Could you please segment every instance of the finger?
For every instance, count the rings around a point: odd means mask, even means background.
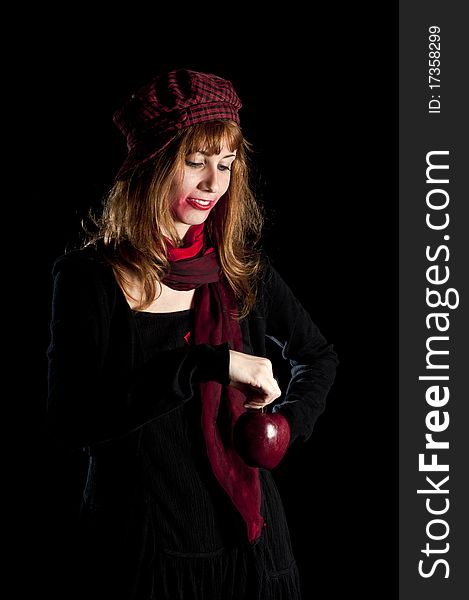
[[[267,404],[269,400],[269,396],[258,394],[248,394],[245,402],[244,405],[247,408],[261,408]]]
[[[269,402],[258,403],[250,402],[245,403],[243,406],[248,409],[262,409],[264,408],[272,402],[273,401],[269,401]]]
[[[259,380],[251,383],[250,385],[254,390],[256,392],[262,391],[263,394],[267,395],[276,394],[280,395],[281,391],[277,381],[273,376],[271,377],[266,377]]]
[[[245,408],[262,408],[267,405],[271,403],[279,397],[279,394],[273,393],[265,396],[250,396],[244,404]]]
[[[281,390],[277,380],[275,378],[273,381],[273,392],[278,395],[277,396],[278,398],[281,394]]]
[[[255,388],[249,385],[245,393],[247,400],[251,402],[262,403],[266,402],[268,399],[275,397],[275,393],[273,389],[265,387]]]
[[[264,408],[264,406],[266,405],[257,403],[250,402],[244,404],[244,408],[249,409],[255,409],[259,410]]]

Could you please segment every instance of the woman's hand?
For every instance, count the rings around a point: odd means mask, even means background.
[[[230,349],[230,364],[229,369],[230,385],[242,391],[246,396],[248,401],[243,405],[247,408],[261,409],[272,402],[281,395],[281,391],[276,380],[273,375],[272,364],[269,359],[250,355],[236,351]]]

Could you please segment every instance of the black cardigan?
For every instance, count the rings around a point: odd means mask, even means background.
[[[51,339],[48,351],[49,367],[48,424],[52,434],[59,442],[72,447],[99,446],[107,441],[121,439],[146,423],[181,405],[193,396],[195,383],[211,379],[228,383],[229,349],[227,343],[219,346],[201,345],[163,352],[145,364],[133,313],[116,281],[112,269],[97,249],[89,248],[70,252],[58,258],[53,267],[54,287],[51,326]],[[282,357],[291,364],[291,378],[282,399],[271,408],[275,411],[280,410],[289,421],[292,434],[291,442],[309,439],[318,416],[324,411],[326,397],[333,382],[338,361],[332,345],[328,345],[315,324],[272,265],[266,259],[256,304],[249,316],[241,321],[244,351],[259,356],[268,356],[266,341],[270,339],[281,348]]]
[[[175,588],[208,600],[217,589],[239,590],[240,597],[299,598],[298,577],[281,500],[270,472],[260,469],[261,513],[268,523],[258,541],[250,547],[242,520],[206,468],[203,443],[195,428],[185,451],[191,452],[183,497],[169,504],[170,518],[164,508],[171,497],[153,497],[152,477],[160,483],[173,467],[177,476],[182,472],[178,464],[171,464],[172,449],[160,448],[159,458],[170,461],[149,472],[148,451],[160,444],[159,427],[184,427],[183,412],[197,428],[197,382],[212,379],[228,384],[229,352],[228,344],[190,346],[153,352],[146,361],[135,314],[130,308],[109,266],[97,249],[71,251],[54,264],[54,290],[49,357],[49,377],[48,424],[51,432],[59,444],[74,447],[87,446],[90,457],[77,536],[71,534],[71,543],[76,550],[59,597],[144,599],[156,597],[175,598]],[[284,395],[267,410],[280,410],[290,422],[293,442],[307,439],[324,407],[326,396],[333,382],[337,361],[336,355],[277,272],[266,259],[257,301],[248,318],[241,320],[244,352],[269,357],[291,367]],[[191,485],[203,482],[203,493],[194,497]],[[71,595],[70,582],[79,583],[76,596]],[[195,512],[187,508],[187,499],[195,505]],[[176,518],[177,531],[170,535]],[[230,582],[236,576],[235,588]]]

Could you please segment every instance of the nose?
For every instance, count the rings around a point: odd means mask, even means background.
[[[218,169],[210,167],[204,171],[203,177],[202,177],[198,187],[202,190],[208,192],[217,193],[219,190],[218,173]]]

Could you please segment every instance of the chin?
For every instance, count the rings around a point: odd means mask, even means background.
[[[203,223],[207,220],[205,216],[204,218],[196,218],[185,221],[185,225],[189,226],[198,225],[202,224]]]
[[[207,211],[192,210],[188,211],[182,211],[178,214],[176,211],[174,214],[174,223],[178,229],[178,225],[184,227],[189,227],[195,225],[199,225],[205,222],[208,218],[212,211]]]
[[[198,225],[206,221],[210,213],[211,212],[201,213],[203,212],[199,212],[195,213],[197,214],[185,215],[183,220],[180,221],[185,224],[190,226],[193,225]]]

